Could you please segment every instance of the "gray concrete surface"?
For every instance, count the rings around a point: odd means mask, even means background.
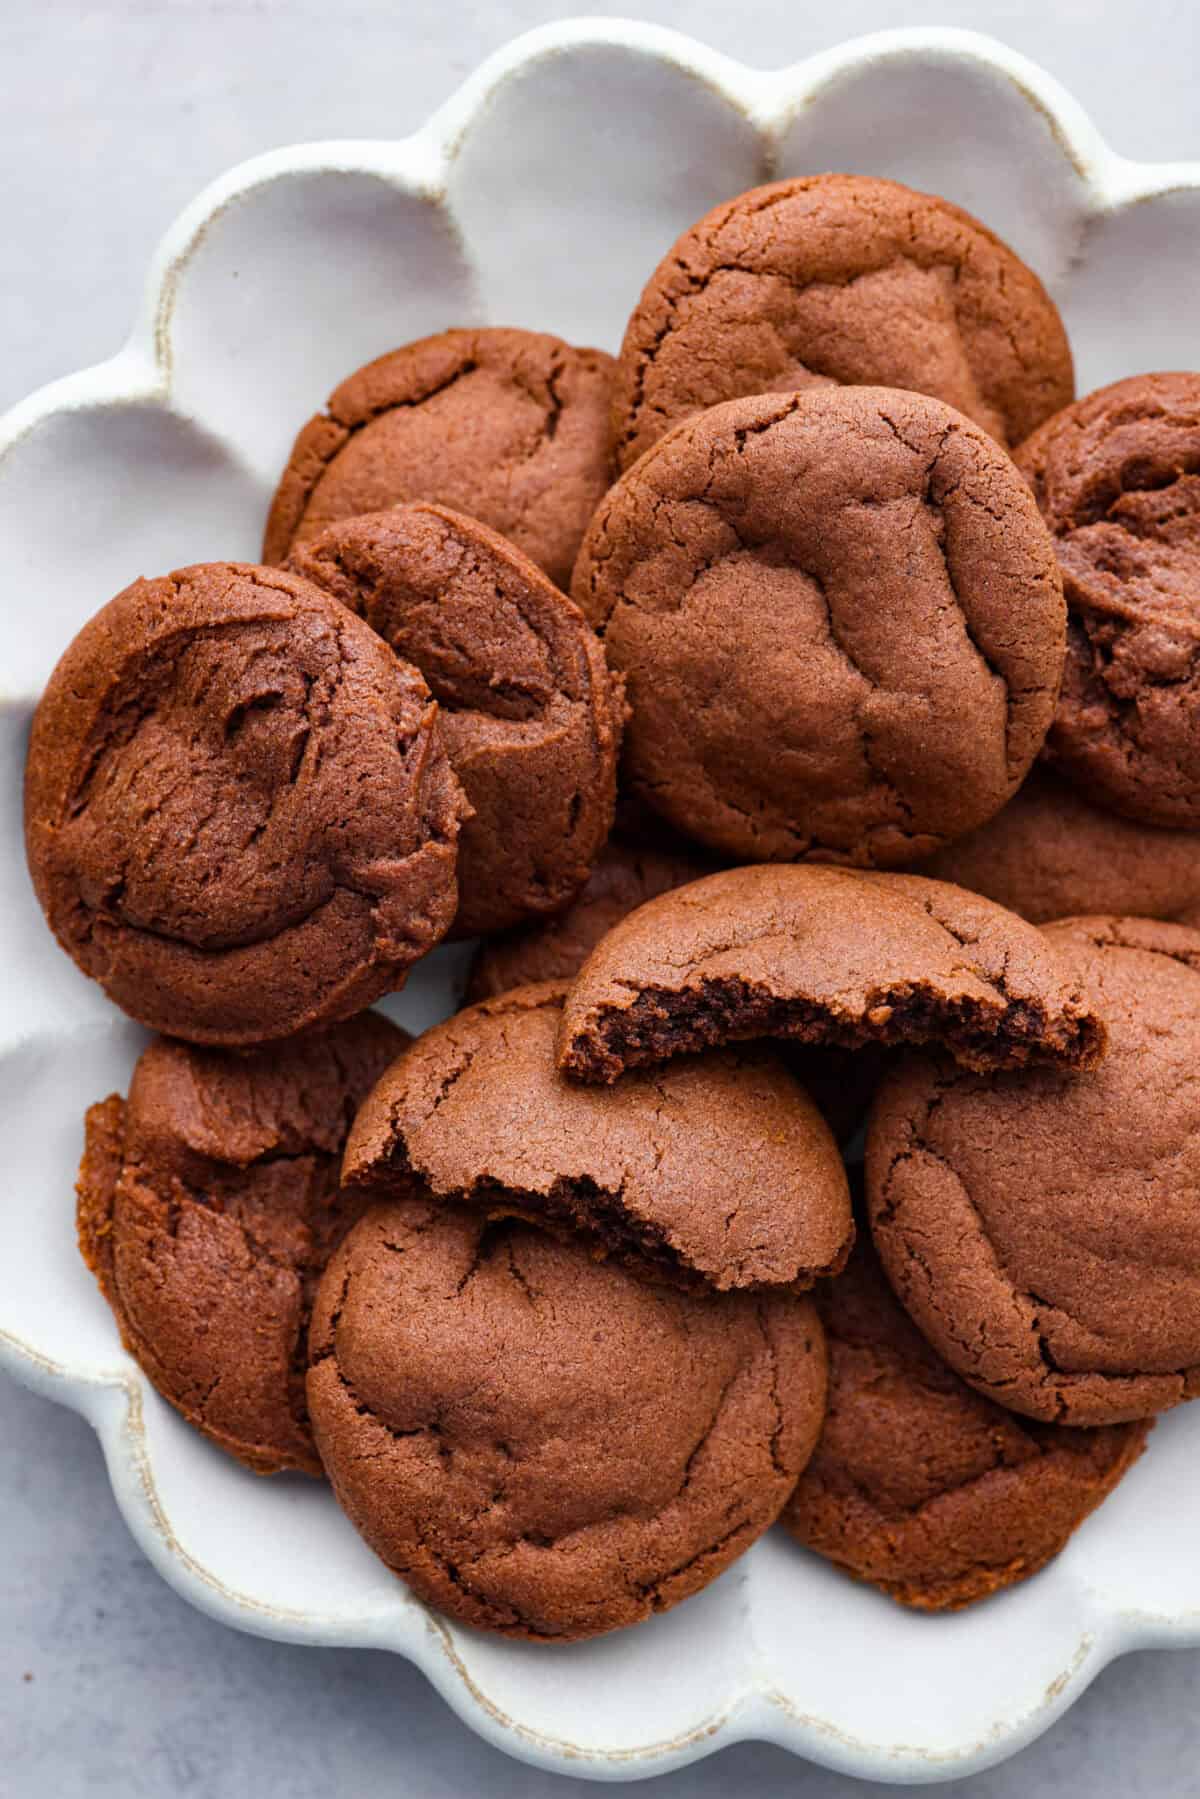
[[[476,1741],[410,1667],[382,1654],[289,1648],[230,1633],[191,1610],[146,1565],[118,1519],[93,1435],[82,1421],[0,1379],[0,1799],[244,1799],[418,1798],[562,1799],[595,1786],[529,1770]],[[237,159],[299,138],[401,134],[413,128],[483,56],[522,29],[581,10],[528,0],[139,0],[0,0],[0,405],[117,347],[128,328],[154,241],[199,186]],[[706,0],[627,1],[626,12],[685,29],[762,66],[778,65],[863,31],[928,21],[986,30],[1039,60],[1077,93],[1116,148],[1141,157],[1200,157],[1200,118],[1195,92],[1200,13],[1184,0],[1152,0],[1115,12],[1086,0],[946,0],[925,16],[893,0],[844,0],[835,8]],[[1134,1656],[1109,1669],[1051,1735],[1000,1769],[932,1791],[975,1799],[1142,1799],[1200,1794],[1200,1652]],[[869,1790],[761,1746],[742,1746],[647,1788],[656,1798],[843,1799]]]

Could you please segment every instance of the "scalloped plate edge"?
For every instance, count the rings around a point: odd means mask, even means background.
[[[126,344],[111,358],[46,385],[0,417],[0,455],[51,415],[117,404],[172,404],[171,321],[180,277],[216,217],[263,186],[307,172],[371,173],[413,195],[439,200],[470,123],[511,76],[544,59],[593,47],[615,47],[666,63],[705,84],[773,141],[800,111],[845,76],[867,65],[936,57],[998,72],[1045,121],[1086,192],[1090,212],[1098,216],[1174,190],[1200,191],[1200,163],[1134,162],[1111,150],[1070,93],[1036,64],[980,33],[936,28],[876,32],[777,71],[756,71],[676,31],[624,19],[596,17],[564,21],[525,33],[489,57],[417,132],[402,140],[340,140],[287,147],[244,161],[207,186],[170,226],[151,263],[141,309]],[[0,1366],[37,1393],[80,1412],[99,1435],[116,1501],[139,1547],[176,1592],[222,1623],[277,1640],[393,1650],[418,1665],[457,1714],[487,1741],[538,1766],[600,1779],[633,1779],[678,1768],[739,1740],[765,1740],[843,1773],[899,1783],[949,1779],[992,1766],[1031,1742],[1067,1710],[1111,1659],[1132,1649],[1200,1645],[1200,1617],[1099,1611],[1039,1703],[1015,1720],[997,1720],[984,1738],[966,1747],[937,1751],[852,1737],[828,1721],[801,1711],[767,1685],[749,1685],[720,1710],[673,1739],[611,1750],[584,1747],[535,1731],[501,1709],[470,1674],[442,1623],[415,1600],[405,1621],[364,1613],[351,1622],[270,1606],[225,1585],[180,1544],[156,1487],[145,1436],[141,1379],[131,1362],[103,1373],[70,1369],[43,1356],[36,1347],[0,1329]],[[222,444],[237,463],[237,446]]]

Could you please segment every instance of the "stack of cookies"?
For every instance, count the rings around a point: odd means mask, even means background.
[[[668,251],[631,316],[618,359],[522,329],[450,329],[354,372],[299,434],[267,517],[261,565],[218,561],[134,581],[67,648],[35,716],[27,769],[27,856],[56,938],[121,1009],[155,1031],[128,1088],[90,1108],[78,1185],[78,1239],[132,1356],[181,1415],[249,1469],[323,1475],[360,1534],[419,1597],[466,1624],[557,1643],[632,1624],[704,1587],[778,1519],[799,1544],[911,1607],[959,1608],[1037,1572],[1139,1457],[1153,1416],[1200,1391],[1200,1084],[1200,628],[1200,374],[1139,374],[1078,401],[1064,325],[1036,276],[981,224],[952,205],[881,180],[828,174],[761,187],[710,212]],[[414,1040],[371,1008],[445,938],[478,938],[464,1009]]]

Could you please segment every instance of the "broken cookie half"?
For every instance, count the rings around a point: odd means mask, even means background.
[[[939,1044],[964,1066],[983,1071],[1041,1064],[1074,1070],[1094,1067],[1105,1053],[1106,1027],[1083,984],[1039,930],[994,903],[945,883],[908,875],[871,873],[808,865],[760,865],[724,871],[666,894],[631,913],[600,942],[573,983],[563,1006],[558,1043],[558,1067],[579,1082],[612,1083],[630,1067],[667,1061],[676,1055],[754,1038],[777,1037],[854,1049],[868,1045]]]
[[[729,1049],[633,1076],[611,1092],[587,1089],[560,1076],[553,1054],[565,987],[545,983],[516,989],[462,1012],[430,1030],[389,1068],[361,1110],[347,1145],[343,1176],[347,1191],[424,1198],[532,1221],[654,1280],[691,1290],[802,1290],[842,1267],[854,1236],[848,1187],[837,1145],[814,1103],[779,1058],[764,1046]]]

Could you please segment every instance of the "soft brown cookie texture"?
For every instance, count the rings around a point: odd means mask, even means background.
[[[498,996],[514,987],[542,981],[567,979],[575,975],[608,930],[643,902],[709,873],[710,866],[701,860],[610,841],[600,853],[586,883],[574,901],[557,916],[482,943],[472,963],[466,996],[469,1003]]]
[[[813,1448],[825,1404],[826,1361],[822,1334],[809,1300],[784,1295],[699,1297],[646,1283],[538,1229],[411,1200],[379,1205],[354,1228],[331,1260],[314,1308],[308,1395],[318,1447],[341,1504],[372,1548],[421,1598],[455,1619],[512,1637],[565,1642],[635,1623],[703,1588],[773,1523]]]
[[[58,941],[125,1011],[152,1028],[194,1041],[243,1045],[349,1015],[403,982],[409,966],[444,936],[457,908],[456,847],[463,800],[440,737],[435,705],[423,680],[346,608],[298,577],[246,564],[200,564],[126,588],[85,626],[62,657],[35,713],[26,768],[26,846],[35,890]]]
[[[924,392],[957,408],[1006,445],[1017,443],[1074,396],[1073,364],[1062,320],[1035,273],[977,220],[948,202],[883,179],[825,173],[786,180],[751,190],[711,211],[679,239],[651,277],[627,328],[618,364],[613,407],[614,436],[621,467],[626,468],[682,418],[732,397],[834,384],[887,386]]]
[[[559,1065],[577,1080],[612,1082],[630,1067],[737,1040],[775,1036],[850,1049],[931,1042],[943,1045],[965,1066],[988,1069],[1043,1063],[1074,1068],[1091,1066],[1104,1054],[1105,1026],[1085,985],[1039,930],[980,896],[921,877],[802,866],[755,866],[720,872],[642,905],[602,939],[567,994],[559,1034]]]
[[[600,350],[576,348],[553,336],[514,328],[454,329],[401,347],[354,372],[333,392],[325,413],[316,415],[299,433],[272,504],[264,536],[263,561],[281,563],[292,548],[335,521],[410,500],[434,500],[479,519],[509,539],[561,586],[566,586],[584,529],[611,476],[608,430],[613,360]]]
[[[921,867],[921,873],[971,889],[1037,923],[1083,914],[1139,915],[1170,920],[1200,904],[1200,833],[1143,825],[1090,802],[1079,788],[1043,768],[1036,768],[1000,813],[975,831],[947,846]]]
[[[860,1237],[845,1273],[814,1295],[829,1346],[829,1403],[821,1440],[780,1520],[800,1543],[906,1606],[933,1612],[964,1607],[1033,1575],[1058,1554],[1078,1526],[1108,1495],[1144,1449],[1148,1425],[1141,1422],[1084,1430],[1021,1419],[974,1392],[937,1356],[896,1303],[866,1237]]]
[[[1055,540],[1069,611],[1068,648],[1062,694],[1045,752],[1054,765],[1096,801],[1139,821],[1178,828],[1200,829],[1200,373],[1165,373],[1131,377],[1091,394],[1051,419],[1015,453]]]
[[[1067,969],[1093,989],[1108,1026],[1109,1052],[1098,1068],[1073,1076],[1048,1070],[981,1078],[928,1055],[905,1060],[883,1083],[872,1108],[868,1132],[867,1185],[873,1235],[891,1284],[925,1336],[964,1379],[998,1403],[1031,1417],[1084,1426],[1114,1423],[1158,1412],[1200,1392],[1200,1098],[1195,1073],[1200,1044],[1200,935],[1176,925],[1136,919],[1091,919],[1049,925],[1045,934]]]
[[[420,670],[438,703],[443,741],[472,810],[459,836],[457,936],[494,932],[561,909],[584,884],[612,826],[624,708],[623,683],[609,673],[600,642],[573,603],[524,555],[479,522],[436,505],[415,503],[339,522],[294,549],[287,565],[366,619],[398,656]]]
[[[1012,796],[1037,755],[1054,714],[1063,664],[1066,616],[1053,546],[1025,484],[1006,455],[984,432],[938,400],[888,389],[859,387],[740,399],[712,409],[674,429],[607,494],[590,525],[573,579],[573,595],[603,637],[610,665],[625,674],[631,711],[625,742],[625,774],[635,793],[683,831],[731,859],[825,860],[886,868],[912,862],[983,822]]]
[[[79,1248],[114,1312],[125,1345],[163,1396],[198,1430],[258,1473],[295,1469],[320,1475],[304,1400],[308,1321],[316,1286],[332,1248],[364,1208],[361,1196],[339,1190],[340,1157],[355,1109],[408,1039],[379,1015],[369,1012],[286,1045],[241,1052],[157,1040],[141,1055],[126,1101],[115,1095],[89,1109],[78,1186]]]
[[[656,1071],[637,1071],[609,1092],[568,1082],[555,1067],[555,1044],[564,988],[549,983],[519,988],[466,1010],[431,1029],[387,1071],[359,1113],[346,1150],[343,1178],[348,1187],[472,1206],[491,1216],[513,1214],[578,1236],[592,1249],[648,1277],[691,1288],[802,1290],[843,1265],[853,1235],[847,1179],[835,1141],[815,1105],[777,1056],[761,1046],[715,1052]]]
[[[617,922],[648,900],[711,873],[710,863],[612,841],[600,856],[588,882],[572,905],[557,917],[482,943],[473,961],[466,993],[467,1003],[490,999],[519,986],[544,981],[568,981],[578,973],[594,948]],[[808,1091],[840,1143],[850,1139],[859,1127],[883,1066],[883,1057],[869,1050],[853,1052],[827,1045],[815,1047],[792,1043],[781,1047],[789,1069]]]

